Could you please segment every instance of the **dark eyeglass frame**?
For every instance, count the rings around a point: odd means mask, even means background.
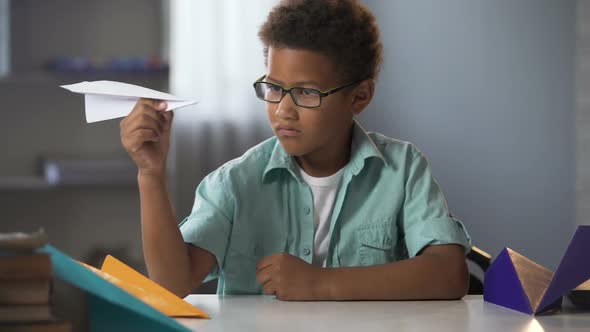
[[[256,94],[258,98],[264,101],[271,103],[280,103],[287,93],[291,95],[293,102],[298,106],[306,108],[316,108],[321,107],[322,99],[341,90],[359,83],[363,81],[364,79],[351,82],[337,87],[326,91],[321,91],[317,89],[312,88],[298,87],[292,87],[287,89],[277,84],[263,81],[267,74],[265,74],[254,82],[253,85],[256,93],[256,88],[257,84],[262,83],[270,85],[276,87],[280,88],[282,92],[281,97],[278,101],[270,101],[260,97]],[[318,106],[305,106],[298,104],[295,97],[292,95],[291,91],[295,89],[300,89],[311,90],[318,93],[320,100]]]

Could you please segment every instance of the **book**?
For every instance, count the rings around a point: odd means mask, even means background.
[[[209,318],[204,312],[181,299],[172,293],[146,278],[143,280],[133,276],[129,279],[122,279],[83,263],[81,264],[107,281],[119,287],[165,315],[172,317],[182,317]],[[113,271],[116,273],[121,271]],[[125,278],[124,274],[122,277]]]
[[[556,311],[561,308],[562,298],[573,289],[581,285],[590,279],[590,264],[586,263],[590,260],[590,225],[582,225],[577,228],[555,273],[524,256],[509,248],[503,249],[486,272],[484,278],[484,301],[505,307],[531,315],[543,314]]]
[[[50,306],[47,304],[43,305],[4,305],[0,306],[0,322],[6,323],[7,322],[15,322],[38,321],[45,321],[50,320],[53,318],[51,314]]]
[[[0,256],[0,280],[32,280],[30,279],[42,280],[51,279],[52,271],[51,259],[49,255],[44,253],[32,253],[19,255],[3,252]]]
[[[72,328],[70,321],[56,320],[52,315],[50,303],[53,267],[50,254],[39,251],[48,243],[48,238],[44,231],[41,229],[32,233],[17,232],[13,233],[0,233],[0,331],[5,332],[71,332]]]
[[[47,280],[0,280],[0,305],[15,304],[49,304],[51,282],[48,278]]]
[[[101,268],[100,273],[103,277],[129,292],[168,316],[175,317],[183,317],[210,318],[207,314],[185,301],[166,289],[112,256],[108,255],[105,259]]]
[[[38,251],[50,254],[55,277],[86,292],[88,296],[90,316],[90,331],[109,331],[176,332],[191,332],[188,328],[169,316],[156,309],[126,290],[107,279],[99,273],[89,268],[48,244]]]
[[[35,249],[39,248],[47,244],[48,240],[47,235],[42,228],[37,231],[32,233],[15,232],[11,233],[0,233],[0,252],[22,252],[31,251]]]
[[[36,253],[35,250],[47,244],[48,238],[43,229],[39,229],[38,231],[30,233],[17,232],[9,233],[0,233],[0,280],[28,280],[30,279],[41,280],[51,279],[51,263],[49,255],[42,253]]]
[[[58,321],[30,322],[22,322],[18,323],[4,324],[0,323],[0,331],[5,332],[72,332],[72,326],[71,322],[67,321]]]

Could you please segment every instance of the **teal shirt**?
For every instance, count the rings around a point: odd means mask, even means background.
[[[283,148],[277,138],[273,137],[249,150],[242,156],[225,164],[207,176],[197,188],[194,206],[190,215],[181,222],[180,229],[185,242],[210,251],[216,257],[217,267],[207,279],[218,278],[218,294],[262,294],[262,287],[256,281],[256,264],[263,257],[284,252],[297,256],[311,264],[313,255],[314,227],[312,191],[300,177],[297,163]],[[467,253],[471,247],[470,238],[461,222],[451,216],[444,197],[433,177],[427,160],[419,150],[411,144],[373,133],[367,133],[354,122],[350,161],[345,167],[333,210],[329,236],[330,243],[325,267],[364,266],[394,262],[416,256],[427,245],[456,244],[464,246]]]

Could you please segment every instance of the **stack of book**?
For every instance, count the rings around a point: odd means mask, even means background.
[[[47,235],[41,230],[34,233],[0,233],[0,332],[71,332],[71,322],[56,319],[51,313],[51,297],[52,271],[51,258],[48,254],[37,251],[47,243]]]

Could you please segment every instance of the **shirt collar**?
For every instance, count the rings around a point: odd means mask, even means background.
[[[387,165],[387,161],[372,139],[356,120],[353,123],[353,133],[351,151],[351,157],[349,163],[344,167],[349,169],[356,176],[363,168],[366,160],[370,158],[376,158],[382,161],[384,165]],[[269,173],[275,169],[284,169],[290,172],[293,177],[299,180],[298,167],[294,158],[285,151],[281,143],[277,140],[274,147],[267,165],[263,174],[263,179],[266,179]]]
[[[363,169],[366,160],[372,158],[376,158],[382,161],[385,166],[387,162],[383,155],[373,140],[359,123],[355,120],[353,124],[353,135],[351,151],[351,159],[348,165],[355,176]]]

